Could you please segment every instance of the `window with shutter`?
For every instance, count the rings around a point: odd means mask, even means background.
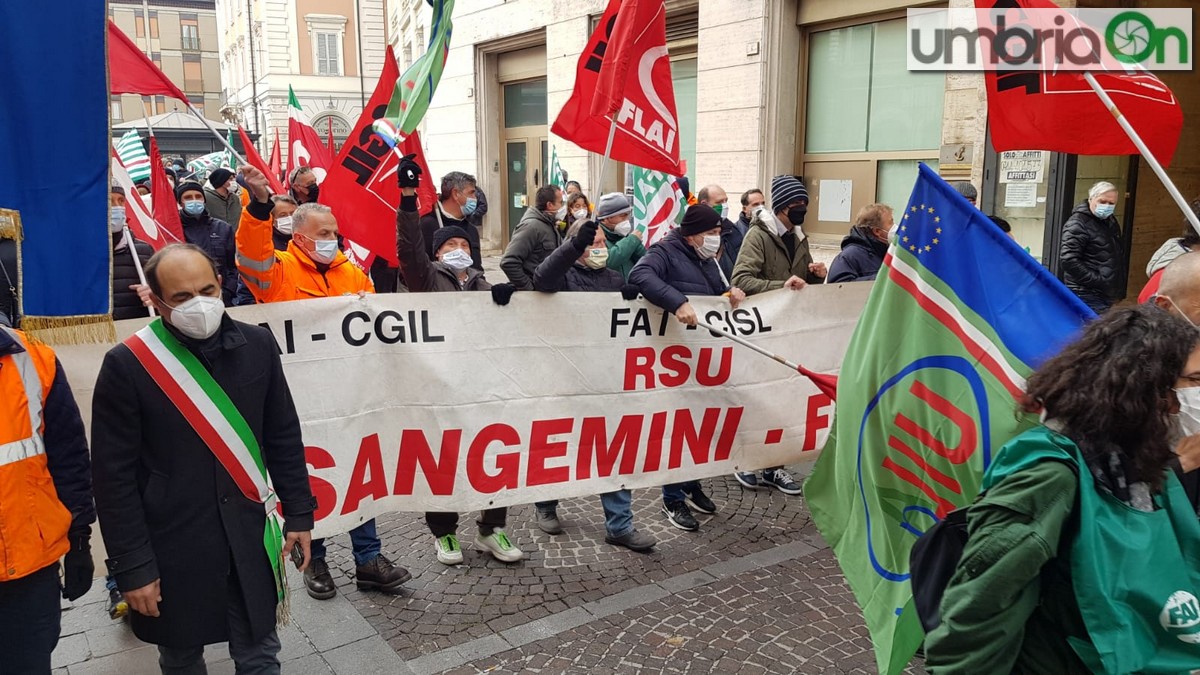
[[[316,33],[317,56],[317,73],[321,75],[331,75],[335,76],[340,74],[340,51],[338,45],[338,33]]]

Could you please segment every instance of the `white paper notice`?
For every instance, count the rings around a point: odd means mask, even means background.
[[[1035,183],[1010,183],[1005,185],[1005,196],[1004,207],[1032,207],[1037,205],[1037,191],[1038,185]]]
[[[826,222],[851,222],[851,201],[853,185],[853,180],[820,180],[818,198],[818,220]]]

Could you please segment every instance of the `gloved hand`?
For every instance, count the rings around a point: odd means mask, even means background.
[[[79,532],[72,532],[68,534],[71,549],[66,553],[63,564],[63,589],[62,594],[65,599],[72,601],[76,600],[86,594],[91,587],[95,570],[90,545],[90,529],[85,529]]]
[[[513,284],[505,283],[502,283],[491,286],[491,292],[493,301],[498,305],[505,306],[509,303],[512,296],[517,290]]]
[[[599,225],[593,220],[588,220],[583,222],[578,231],[574,236],[573,241],[575,248],[581,253],[591,247],[595,239]]]
[[[620,291],[623,299],[628,300],[636,300],[640,294],[640,290],[638,286],[631,284],[625,284]]]
[[[415,153],[402,157],[399,163],[397,174],[398,176],[398,184],[400,188],[417,188],[420,182],[420,178],[422,171],[420,167],[415,161]]]

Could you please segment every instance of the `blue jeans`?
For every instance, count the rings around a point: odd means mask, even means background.
[[[634,530],[631,506],[632,499],[630,490],[619,490],[600,494],[601,503],[605,514],[605,524],[607,533],[614,537],[621,537]],[[541,510],[549,510],[557,507],[558,500],[535,503],[535,507]]]
[[[679,502],[683,502],[687,495],[693,494],[701,489],[701,485],[699,481],[687,481],[689,482],[663,485],[662,490],[664,503],[669,504]]]
[[[354,557],[356,565],[365,565],[381,553],[381,542],[377,534],[375,520],[372,519],[349,531]],[[326,555],[325,539],[312,539],[311,551],[313,559],[324,559]]]

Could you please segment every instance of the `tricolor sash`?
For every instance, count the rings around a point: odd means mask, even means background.
[[[258,442],[245,419],[222,388],[194,355],[168,331],[159,317],[123,342],[132,352],[156,384],[179,411],[212,452],[245,497],[263,505],[266,515],[263,543],[272,567],[280,607],[279,618],[286,621],[286,601],[287,587],[282,558],[282,524],[276,510],[277,498],[270,484]]]

